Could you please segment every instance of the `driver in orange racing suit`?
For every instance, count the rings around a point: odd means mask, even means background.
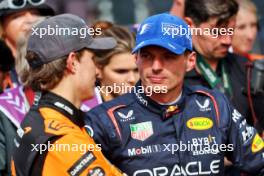
[[[26,83],[41,92],[36,95],[34,104],[25,118],[17,132],[18,134],[15,140],[15,144],[16,148],[13,156],[12,165],[12,174],[20,176],[55,175],[69,175],[73,176],[78,175],[84,176],[93,175],[121,176],[122,174],[117,168],[107,161],[101,152],[101,148],[100,144],[96,144],[93,140],[86,132],[84,128],[83,115],[79,109],[83,100],[92,98],[94,90],[95,76],[95,66],[93,60],[95,51],[101,51],[107,49],[111,49],[116,46],[116,41],[111,38],[102,38],[94,39],[89,35],[83,37],[80,35],[62,35],[58,32],[53,35],[48,34],[52,28],[88,29],[82,18],[69,14],[62,14],[45,20],[33,28],[32,33],[29,39],[26,58],[30,66],[29,70],[30,74]],[[43,35],[44,28],[47,35]]]

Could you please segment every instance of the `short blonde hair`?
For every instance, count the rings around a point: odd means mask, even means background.
[[[239,10],[240,8],[245,9],[252,12],[252,13],[257,14],[257,9],[255,4],[250,0],[236,0],[239,6]]]
[[[29,65],[26,60],[25,58],[26,54],[26,50],[27,46],[28,37],[22,37],[24,38],[20,38],[17,44],[17,56],[15,64],[15,69],[17,73],[20,80],[20,81],[25,80],[26,80],[28,75],[27,73],[29,69]]]

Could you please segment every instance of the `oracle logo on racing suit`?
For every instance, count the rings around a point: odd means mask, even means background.
[[[220,170],[219,171],[220,165],[220,160],[212,160],[212,162],[210,164],[210,170],[205,170],[203,167],[203,163],[200,161],[196,161],[187,163],[185,167],[175,164],[172,170],[170,172],[168,168],[164,166],[153,168],[152,170],[148,169],[144,169],[135,171],[133,175],[134,176],[175,176],[179,176],[183,175],[185,176],[189,176],[206,175],[219,174]],[[197,166],[197,170],[194,171],[189,168],[194,167],[192,166]]]

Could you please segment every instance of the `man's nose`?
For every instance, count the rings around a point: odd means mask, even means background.
[[[255,40],[257,31],[257,29],[253,27],[248,27],[246,30],[247,39],[251,41]]]
[[[30,25],[34,24],[39,18],[39,15],[35,14],[31,12],[26,12],[25,17],[26,19],[26,23]]]
[[[152,70],[155,72],[161,71],[163,68],[163,63],[161,58],[157,57],[153,59],[152,66]]]
[[[232,35],[222,35],[221,38],[221,43],[225,45],[231,46],[232,42]]]

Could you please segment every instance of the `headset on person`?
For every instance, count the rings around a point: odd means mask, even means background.
[[[18,9],[22,8],[26,6],[27,2],[34,6],[37,6],[42,4],[45,3],[45,0],[2,0],[4,1],[0,2],[0,9]]]

